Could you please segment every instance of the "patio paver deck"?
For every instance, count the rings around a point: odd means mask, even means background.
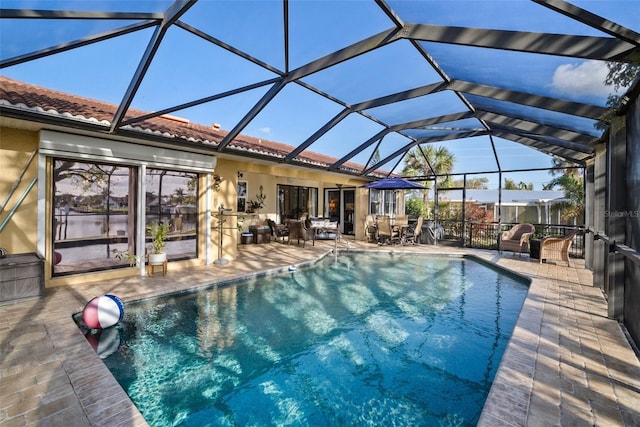
[[[640,363],[618,323],[606,317],[606,303],[601,291],[593,287],[591,275],[580,260],[573,261],[571,267],[533,262],[526,256],[501,255],[496,252],[421,245],[410,247],[384,247],[342,239],[339,249],[416,251],[420,252],[472,254],[532,278],[532,284],[479,422],[481,426],[528,426],[561,425],[640,426]],[[225,266],[214,265],[170,272],[165,276],[139,277],[87,283],[80,286],[50,288],[44,298],[0,305],[0,426],[45,425],[86,426],[143,426],[147,423],[80,332],[71,318],[92,297],[106,293],[116,294],[125,302],[193,288],[264,271],[285,270],[289,265],[315,261],[333,248],[333,242],[316,242],[316,246],[299,247],[280,243],[240,246],[242,257]]]

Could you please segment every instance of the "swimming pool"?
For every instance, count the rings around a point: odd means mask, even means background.
[[[351,253],[325,259],[309,269],[210,288],[196,293],[164,297],[126,306],[124,321],[117,327],[112,350],[103,353],[104,361],[150,425],[314,425],[475,425],[528,290],[528,282],[469,258],[398,254]]]

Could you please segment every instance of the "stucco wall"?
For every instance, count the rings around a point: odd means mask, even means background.
[[[12,187],[16,183],[32,152],[37,149],[39,133],[3,127],[0,130],[0,203],[4,203]],[[37,234],[37,181],[21,204],[7,223],[0,235],[0,247],[4,247],[11,254],[36,252]],[[29,165],[15,190],[0,215],[0,224],[4,223],[9,214],[24,193],[33,179],[37,178],[38,164],[37,154]]]
[[[276,190],[277,184],[314,187],[318,189],[318,215],[324,214],[324,188],[336,188],[339,184],[345,188],[356,188],[356,205],[355,234],[360,235],[368,204],[367,192],[359,188],[365,181],[346,176],[319,171],[300,169],[257,162],[250,159],[230,158],[218,158],[215,174],[222,178],[219,190],[211,192],[207,206],[206,193],[206,177],[202,175],[200,181],[200,229],[204,231],[210,223],[209,241],[199,246],[199,259],[171,263],[170,269],[186,268],[204,262],[208,248],[209,261],[219,258],[219,237],[216,216],[221,205],[232,210],[223,230],[223,257],[232,260],[238,256],[239,233],[236,227],[237,185],[239,178],[248,182],[248,199],[254,201],[261,185],[266,196],[264,207],[259,214],[250,215],[241,213],[244,229],[257,222],[264,222],[267,217],[275,219],[278,200]],[[0,133],[0,200],[4,200],[32,152],[39,147],[39,132],[2,127]],[[42,215],[44,220],[51,212],[38,212],[38,186],[47,183],[36,183],[0,235],[0,246],[6,248],[9,253],[24,253],[37,251],[38,227],[38,215]],[[37,177],[39,156],[36,154],[2,213],[0,220],[3,221],[32,180]],[[48,286],[53,286],[78,283],[86,280],[85,274],[51,278],[51,253],[45,253],[45,278]],[[118,277],[140,273],[135,270],[120,270],[90,273],[92,279]],[[50,248],[50,231],[44,230],[45,248]],[[47,200],[44,206],[50,206],[50,195],[45,191]],[[212,215],[209,219],[206,213],[207,207]],[[45,220],[40,223],[46,225],[51,223]]]
[[[336,188],[339,183],[345,188],[356,188],[356,219],[354,223],[356,238],[360,235],[364,236],[362,231],[364,220],[368,207],[368,192],[359,188],[365,181],[350,177],[309,170],[296,169],[282,166],[265,164],[249,160],[237,160],[218,158],[215,174],[221,175],[220,191],[214,193],[211,202],[211,211],[214,218],[212,225],[211,242],[215,251],[214,259],[218,257],[218,243],[220,237],[215,217],[219,210],[221,203],[226,208],[232,209],[226,218],[227,222],[223,226],[223,258],[234,259],[237,255],[239,232],[234,230],[237,218],[241,217],[241,228],[246,231],[251,224],[264,223],[267,218],[276,220],[278,197],[276,190],[278,185],[303,186],[318,188],[318,215],[323,215],[324,205],[324,189],[329,188]],[[266,196],[263,207],[257,214],[236,213],[237,201],[237,187],[239,179],[248,183],[248,200],[255,200],[261,185]]]

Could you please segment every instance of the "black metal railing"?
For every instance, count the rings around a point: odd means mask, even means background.
[[[447,242],[467,247],[483,249],[493,249],[497,250],[497,239],[499,231],[506,231],[516,225],[515,223],[504,223],[500,225],[496,223],[465,222],[458,220],[440,220],[439,223],[443,230],[443,242]],[[584,252],[585,248],[584,239],[584,227],[558,224],[533,224],[536,230],[533,238],[541,238],[547,236],[563,236],[576,229],[581,230],[574,238],[569,254],[571,257],[580,258],[584,258]]]

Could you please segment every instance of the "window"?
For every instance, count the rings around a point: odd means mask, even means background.
[[[53,235],[43,241],[53,246],[55,264],[53,268],[53,276],[82,272],[103,270],[129,266],[129,258],[121,256],[126,253],[144,257],[145,247],[136,247],[138,241],[150,245],[150,236],[145,236],[145,225],[155,220],[167,223],[170,227],[166,249],[169,260],[197,258],[199,173],[214,174],[217,159],[209,155],[100,139],[84,136],[41,130],[40,135],[39,153],[51,158],[53,163],[52,182],[53,194],[44,195],[44,185],[38,188],[40,200],[53,201]]]
[[[284,185],[278,185],[278,212],[282,223],[287,219],[299,219],[303,213],[309,213],[310,216],[317,216],[317,212],[318,188]]]
[[[128,251],[135,254],[135,231],[135,210],[132,205],[131,184],[135,181],[133,168],[102,163],[77,162],[73,160],[56,159],[54,163],[53,190],[54,215],[53,222],[53,245],[55,258],[54,275],[65,274],[83,271],[92,271],[128,265],[128,261],[116,258],[117,251]]]
[[[96,162],[85,162],[55,158],[53,176],[53,245],[55,264],[53,270],[54,276],[81,272],[96,271],[129,266],[129,261],[120,254],[128,253],[144,253],[144,248],[136,249],[136,208],[139,198],[136,190],[138,167]],[[148,168],[145,179],[147,192],[144,198],[145,220],[147,225],[153,221],[165,222],[170,226],[166,249],[168,258],[173,260],[197,257],[197,192],[198,174],[194,173]],[[145,241],[150,242],[150,236]]]
[[[370,214],[377,215],[391,215],[396,214],[396,193],[392,190],[388,190],[370,189]]]
[[[237,212],[245,212],[247,207],[248,191],[248,185],[247,181],[240,181],[239,179],[237,190]]]
[[[167,259],[174,260],[197,257],[197,231],[198,215],[197,204],[198,174],[164,169],[156,169],[148,168],[146,176],[145,217],[146,226],[155,221],[169,224],[169,230],[166,247]],[[151,239],[149,235],[145,240],[149,243]]]

